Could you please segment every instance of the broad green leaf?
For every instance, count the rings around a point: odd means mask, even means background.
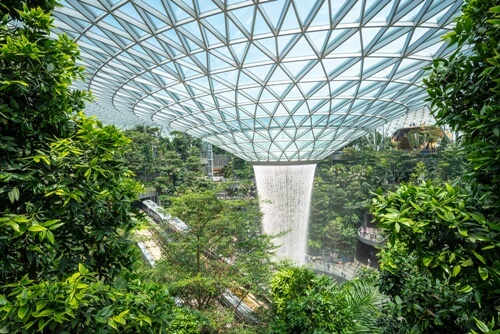
[[[10,221],[6,223],[6,225],[11,227],[15,232],[19,232],[20,230],[19,225],[16,223],[12,221]]]
[[[48,302],[46,301],[39,301],[41,302],[37,302],[36,307],[36,311],[40,311],[42,309],[46,306]]]
[[[468,285],[466,285],[460,289],[459,290],[460,293],[467,293],[471,291],[472,291],[472,287]]]
[[[30,220],[26,217],[27,216],[22,215],[17,215],[14,219],[14,221],[19,222],[26,222]]]
[[[113,313],[113,306],[111,305],[109,305],[105,307],[98,312],[98,315],[105,317],[110,317]],[[80,266],[79,264],[79,268],[80,270]],[[82,266],[84,269],[83,265]]]
[[[22,321],[27,313],[28,313],[29,309],[29,305],[25,305],[21,307],[20,307],[17,313],[18,316]]]
[[[126,321],[122,316],[118,315],[117,316],[113,316],[112,319],[117,323],[121,323],[119,324],[125,325],[126,323]]]
[[[483,281],[487,279],[489,275],[488,273],[488,269],[483,267],[478,267],[478,271],[480,275],[483,280]]]
[[[54,220],[50,220],[44,223],[43,226],[48,227],[53,225],[60,221],[60,219],[52,219]]]
[[[473,212],[475,213],[470,213],[471,216],[478,222],[482,224],[483,224],[487,221],[486,220],[482,214],[478,212]]]
[[[461,270],[461,266],[459,265],[455,265],[457,266],[454,266],[452,274],[453,277],[456,277],[459,273]]]
[[[44,226],[40,225],[33,225],[28,228],[29,231],[37,232],[44,231],[47,229]]]
[[[116,323],[113,319],[114,318],[109,318],[108,321],[108,325],[115,329],[116,330],[118,330],[118,327]]]
[[[20,194],[19,188],[15,187],[8,193],[9,200],[13,203],[18,200],[19,200]]]
[[[421,207],[417,205],[417,204],[410,200],[410,203],[416,210],[421,211],[422,211]]]
[[[79,273],[83,276],[85,276],[88,272],[88,271],[83,264],[79,263],[78,266]],[[101,312],[105,311],[103,310],[105,309],[101,310]],[[111,307],[110,305],[109,307]],[[111,312],[112,314],[112,311]]]
[[[146,316],[143,316],[143,318],[141,318],[151,326],[152,324],[152,322],[150,318]]]
[[[470,258],[466,260],[461,263],[462,268],[463,267],[467,267],[473,265],[473,262],[471,258]]]
[[[61,226],[65,224],[64,222],[59,222],[61,223],[57,223],[55,224],[50,226],[49,228],[50,230],[54,230]]]
[[[473,250],[470,251],[477,257],[475,258],[477,258],[484,264],[486,265],[486,259],[482,255],[478,253]]]
[[[45,326],[51,322],[51,319],[39,319],[38,326],[38,330],[41,332],[45,327]]]
[[[52,309],[44,309],[44,310],[35,315],[32,316],[36,317],[44,317],[52,314],[55,311]]]
[[[468,235],[468,230],[466,228],[459,226],[458,229],[458,231],[462,236],[467,237]]]
[[[46,231],[46,236],[50,243],[53,244],[54,244],[55,240],[53,233],[49,230]]]
[[[456,219],[455,215],[452,212],[448,211],[446,212],[445,213],[445,217],[447,221],[452,222]]]
[[[402,299],[397,295],[396,294],[395,299],[396,304],[401,305],[402,303]]]

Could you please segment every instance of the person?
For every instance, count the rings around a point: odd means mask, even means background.
[[[330,268],[330,262],[328,262],[327,265],[327,269],[329,272]]]
[[[345,277],[345,273],[343,269],[341,269],[341,275],[344,279]]]

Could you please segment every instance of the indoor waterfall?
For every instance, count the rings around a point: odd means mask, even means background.
[[[274,239],[274,243],[279,246],[276,254],[279,259],[289,259],[300,266],[305,263],[307,247],[307,237],[311,197],[313,181],[316,164],[276,164],[253,164],[261,209],[263,213],[263,233],[275,235],[286,231],[287,233],[281,237]]]

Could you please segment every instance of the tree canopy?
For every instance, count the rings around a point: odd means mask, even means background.
[[[394,319],[401,317],[406,321],[399,326],[411,332],[487,332],[499,329],[500,244],[500,204],[499,179],[500,157],[498,149],[500,137],[499,98],[499,79],[500,3],[496,0],[470,0],[465,2],[462,15],[457,19],[455,29],[445,37],[451,46],[457,46],[456,52],[448,58],[434,60],[429,78],[425,80],[433,112],[440,123],[450,125],[453,130],[461,133],[461,149],[467,156],[468,164],[464,178],[453,184],[437,185],[430,181],[423,183],[403,185],[396,190],[385,195],[380,192],[373,201],[371,209],[380,225],[389,235],[390,246],[397,247],[398,252],[384,252],[381,259],[385,287],[396,285],[398,289],[385,289],[391,298]],[[393,265],[403,261],[407,263],[399,266]]]
[[[116,128],[85,117],[81,112],[90,94],[70,88],[73,80],[82,78],[83,69],[76,64],[79,53],[76,44],[65,35],[49,36],[53,20],[50,14],[55,1],[3,1],[0,5],[0,156],[0,243],[0,333],[63,333],[170,332],[199,333],[204,319],[186,309],[180,309],[164,286],[155,283],[145,284],[134,278],[125,279],[127,272],[134,269],[140,257],[130,235],[138,224],[130,207],[142,187],[133,178],[123,159],[124,148],[130,141]]]

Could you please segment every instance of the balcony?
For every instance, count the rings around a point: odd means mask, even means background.
[[[360,227],[358,230],[358,239],[362,242],[369,245],[379,248],[383,246],[386,242],[386,238],[382,233],[380,229],[369,227]]]

